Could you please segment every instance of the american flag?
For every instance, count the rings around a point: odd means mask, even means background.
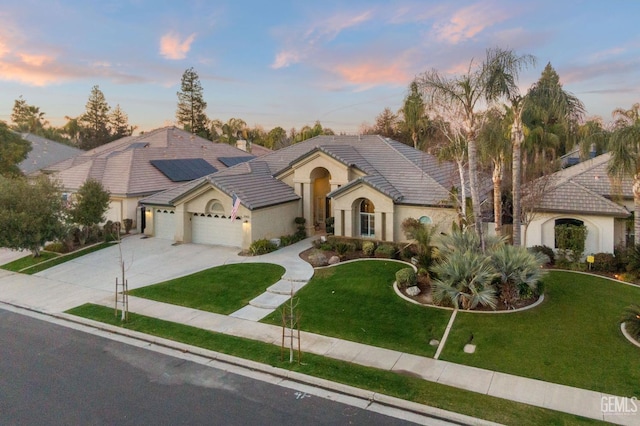
[[[231,219],[232,223],[236,218],[236,215],[240,205],[241,200],[240,199],[234,192],[232,195],[232,202]]]

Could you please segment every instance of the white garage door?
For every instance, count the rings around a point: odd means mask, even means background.
[[[226,217],[215,217],[218,215],[207,215],[194,213],[192,217],[192,243],[203,244],[219,245],[237,247],[241,247],[242,243],[242,224],[240,220],[232,222],[230,218]]]
[[[156,238],[174,240],[175,234],[175,214],[173,210],[163,209],[154,209],[154,234]]]

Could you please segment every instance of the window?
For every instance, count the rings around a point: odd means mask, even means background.
[[[428,216],[423,216],[419,218],[419,222],[424,225],[432,224],[432,219]]]
[[[369,200],[365,199],[360,202],[360,232],[361,236],[366,237],[375,237],[375,225],[374,206]]]

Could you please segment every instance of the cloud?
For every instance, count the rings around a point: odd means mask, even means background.
[[[160,42],[160,54],[167,59],[176,60],[184,59],[189,51],[190,51],[191,45],[195,39],[196,34],[194,32],[182,41],[180,35],[174,32],[169,32],[161,37]]]
[[[286,38],[284,42],[285,46],[278,51],[270,68],[276,69],[285,68],[313,56],[313,53],[323,48],[325,44],[330,42],[336,38],[339,34],[347,29],[357,26],[371,19],[372,15],[372,11],[364,11],[364,12],[353,14],[337,14],[305,25],[304,29],[292,30],[288,28],[281,33],[286,34]]]
[[[379,63],[373,59],[369,61],[352,64],[336,65],[333,69],[345,80],[349,83],[366,87],[370,87],[382,84],[400,85],[404,85],[413,78],[404,68],[402,64],[390,62]]]
[[[463,8],[453,13],[447,22],[438,23],[434,25],[434,31],[436,38],[440,41],[456,44],[474,37],[487,28],[492,26],[505,20],[509,17],[505,9],[498,6],[492,2],[487,3],[483,2]]]

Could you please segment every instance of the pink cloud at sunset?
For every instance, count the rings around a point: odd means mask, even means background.
[[[404,85],[413,78],[402,66],[401,64],[392,62],[381,64],[373,61],[356,64],[344,65],[335,66],[334,70],[344,79],[349,83],[363,86],[390,85]]]
[[[468,39],[472,38],[480,33],[487,28],[505,20],[509,17],[505,10],[494,7],[491,3],[484,2],[475,4],[456,11],[446,23],[439,23],[434,26],[435,33],[438,40],[453,44],[457,44]]]
[[[187,54],[191,50],[191,45],[195,39],[196,34],[194,32],[183,40],[182,41],[180,35],[174,32],[169,32],[161,37],[160,42],[160,54],[167,59],[178,60],[186,58]]]

